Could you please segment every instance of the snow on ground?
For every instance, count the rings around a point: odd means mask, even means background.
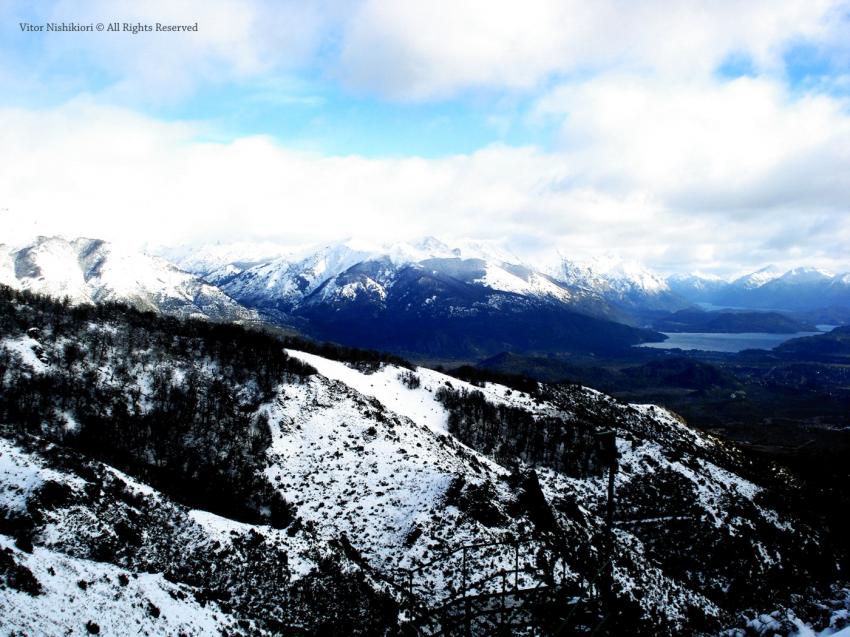
[[[555,405],[490,382],[481,388],[429,369],[418,368],[414,372],[390,364],[368,373],[315,355],[289,350],[289,354],[315,367],[319,373],[300,384],[282,384],[275,398],[260,409],[269,417],[273,438],[266,475],[294,507],[305,528],[292,538],[282,531],[242,524],[200,510],[188,515],[204,530],[201,541],[226,541],[254,530],[267,537],[273,535],[287,545],[290,568],[296,577],[304,575],[316,564],[307,554],[317,546],[344,535],[371,565],[386,572],[431,561],[446,551],[469,543],[526,535],[527,523],[508,518],[494,527],[485,526],[445,500],[447,491],[459,475],[470,485],[485,485],[492,490],[485,498],[498,508],[515,496],[504,480],[507,470],[447,434],[447,412],[435,397],[441,386],[482,392],[491,403],[515,406],[537,415],[571,415]],[[702,458],[672,460],[668,448],[678,445],[713,452],[717,442],[689,429],[673,413],[648,405],[632,405],[624,419],[635,424],[634,436],[625,431],[617,440],[622,456],[617,488],[641,479],[664,467],[692,482],[698,505],[720,522],[728,495],[753,500],[760,488]],[[605,477],[576,479],[537,466],[542,489],[550,503],[568,494],[587,515],[561,519],[575,538],[591,537],[593,520],[605,491]],[[0,506],[22,511],[29,495],[47,479],[64,480],[62,475],[45,468],[6,441],[0,440]],[[675,613],[684,612],[685,600],[707,609],[705,600],[680,587],[647,562],[641,573],[623,581],[624,588],[635,587],[678,598]],[[441,598],[458,579],[458,565],[442,563],[417,575],[416,586],[432,599]],[[513,567],[512,549],[495,548],[483,557],[469,557],[478,573]],[[136,595],[169,597],[166,583],[144,575],[147,588],[137,590]],[[144,398],[152,370],[144,361],[130,371]],[[618,537],[640,563],[643,558],[639,540],[626,529],[618,529]],[[583,406],[606,406],[612,399],[591,390],[584,390]],[[155,491],[117,471],[112,472],[138,493],[149,496]],[[39,344],[28,336],[14,340],[43,366],[33,348]],[[215,366],[207,359],[194,362],[203,374],[216,374]],[[49,612],[36,604],[29,626],[41,626],[38,613]],[[420,381],[419,387],[409,388],[402,377],[413,372]],[[129,603],[127,621],[142,622]],[[84,570],[74,559],[62,557],[71,567]],[[109,615],[109,605],[103,605],[99,616]],[[182,375],[182,366],[172,368]]]
[[[314,561],[304,556],[314,547],[301,533],[291,537],[285,531],[266,526],[254,525],[240,522],[205,511],[196,509],[189,511],[189,517],[202,528],[212,541],[217,541],[223,544],[231,544],[236,536],[244,536],[254,532],[266,537],[282,541],[287,546],[288,565],[292,578],[297,579],[304,577],[316,566]]]
[[[705,448],[709,446],[709,442],[706,438],[705,434],[701,434],[687,425],[683,420],[672,412],[664,408],[650,404],[629,404],[628,406],[644,416],[650,417],[667,425],[681,435],[687,437],[689,441],[698,446]]]
[[[42,589],[41,594],[34,595],[9,587],[0,587],[0,633],[12,635],[91,635],[96,624],[100,635],[114,636],[140,634],[163,635],[211,635],[235,628],[231,621],[213,601],[200,605],[187,588],[168,582],[159,574],[131,573],[110,564],[75,558],[39,547],[29,554],[16,549],[9,538],[0,534],[0,551],[9,551],[14,561],[32,572]]]
[[[635,448],[623,441],[618,441],[618,449],[621,455],[620,468],[616,475],[616,484],[618,489],[633,480],[654,472],[656,467],[664,467],[688,479],[692,484],[694,493],[701,508],[710,514],[715,526],[719,527],[728,524],[725,518],[724,503],[726,496],[733,494],[751,501],[761,489],[752,483],[729,472],[707,461],[697,460],[699,471],[678,461],[670,461],[662,446],[650,441],[645,441]]]
[[[460,474],[468,484],[490,484],[495,501],[506,502],[512,495],[500,477],[508,473],[503,468],[428,424],[431,413],[420,423],[386,409],[379,402],[338,381],[315,375],[306,384],[282,386],[276,401],[265,406],[274,436],[266,475],[296,509],[308,532],[329,541],[344,535],[371,565],[388,573],[426,563],[463,544],[502,539],[504,532],[522,534],[513,520],[492,531],[444,500],[449,487]],[[437,599],[446,597],[452,584],[460,581],[460,553],[453,558],[417,573],[416,590]],[[396,383],[397,369],[369,375],[307,356],[304,360],[346,377],[346,369],[359,377],[349,375],[349,381],[359,386],[376,376],[387,384],[376,381],[373,389]],[[469,558],[477,564],[477,572],[492,572],[513,566],[513,550],[502,547]]]
[[[500,478],[507,470],[446,435],[447,413],[434,396],[441,385],[481,392],[493,403],[518,406],[538,414],[565,413],[550,403],[539,403],[528,395],[489,382],[483,389],[422,367],[416,370],[421,385],[410,390],[399,377],[409,371],[389,364],[370,374],[344,364],[296,351],[287,353],[314,366],[320,372],[306,384],[282,387],[277,400],[266,407],[274,435],[268,476],[286,499],[296,506],[298,515],[330,539],[344,533],[368,561],[379,568],[406,567],[433,560],[445,551],[470,543],[501,539],[504,531],[525,535],[510,523],[491,531],[442,501],[455,475],[472,476],[494,486],[494,501],[509,502],[515,495]],[[605,490],[605,478],[574,478],[537,466],[541,485],[549,500],[573,493],[585,511],[595,510]],[[418,572],[416,585],[440,598],[457,579],[457,565]],[[485,555],[475,557],[479,574],[514,566],[511,548],[493,548]],[[659,572],[647,570],[644,576],[679,599],[681,608],[692,596],[700,606],[705,604],[699,595],[672,592],[674,585]],[[636,472],[646,471],[646,454],[662,457],[660,444],[645,443],[630,460]],[[588,390],[589,398],[603,400],[603,395]],[[572,533],[591,533],[575,526]],[[678,431],[682,424],[669,414]],[[711,489],[725,490],[726,486],[712,484]],[[420,537],[413,537],[413,530],[421,530]],[[728,478],[719,471],[715,478]]]
[[[41,351],[41,346],[39,342],[27,335],[25,335],[15,338],[6,338],[0,342],[0,346],[19,355],[26,366],[36,373],[44,373],[49,366],[42,361],[37,352]]]
[[[527,280],[493,263],[489,262],[485,265],[485,275],[473,282],[495,290],[523,295],[542,296],[549,296],[566,302],[570,300],[571,296],[569,292],[546,278],[535,273],[530,274]]]
[[[84,483],[81,479],[71,478],[52,469],[45,467],[4,438],[0,438],[0,510],[6,510],[25,513],[27,500],[34,491],[47,481],[52,481],[66,483],[72,486],[82,487]]]
[[[405,370],[392,365],[384,365],[377,373],[365,374],[342,363],[299,351],[287,350],[287,353],[315,367],[322,376],[341,382],[362,394],[377,399],[388,409],[398,414],[409,418],[418,424],[426,426],[434,431],[442,433],[447,432],[447,413],[441,404],[436,400],[433,389],[434,382],[428,384],[427,380],[437,380],[432,377],[426,379],[425,386],[418,389],[409,389],[403,385],[400,376]],[[430,372],[430,370],[417,370],[421,372]]]
[[[372,417],[377,411],[361,398],[326,379],[314,378],[308,384],[284,387],[277,406],[270,410],[270,421],[281,423],[271,447],[276,462],[266,471],[273,483],[279,486],[285,498],[297,506],[299,515],[321,527],[336,527],[363,541],[363,550],[382,561],[404,541],[417,519],[426,517],[450,484],[452,469],[462,471],[460,463],[432,444],[427,430],[408,426],[396,426],[389,414],[384,422]]]
[[[25,250],[24,264],[29,269],[25,277],[16,277],[12,287],[21,288],[59,298],[67,297],[77,303],[90,303],[92,298],[82,270],[79,266],[79,256],[75,245],[58,237],[42,238]]]
[[[448,413],[436,397],[436,391],[443,386],[482,392],[491,403],[504,404],[542,413],[549,410],[536,404],[533,398],[521,392],[511,390],[501,385],[488,383],[483,387],[476,387],[471,384],[426,368],[417,368],[415,372],[421,383],[420,387],[412,389],[403,384],[401,375],[409,370],[392,365],[384,365],[375,373],[365,373],[340,362],[294,350],[287,350],[288,354],[314,366],[323,377],[339,381],[363,395],[375,398],[390,411],[410,419],[419,425],[424,426],[437,433],[447,434]]]
[[[140,495],[144,496],[157,498],[162,497],[160,493],[152,487],[146,484],[137,481],[125,473],[108,465],[104,465],[104,468],[125,483],[131,490]]]

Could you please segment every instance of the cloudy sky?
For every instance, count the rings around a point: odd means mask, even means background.
[[[0,0],[0,242],[18,242],[35,233],[94,236],[142,245],[268,240],[292,246],[351,237],[384,241],[427,235],[494,240],[533,261],[557,252],[579,258],[611,252],[666,271],[738,272],[770,263],[850,270],[850,0],[575,1],[411,0],[356,1],[170,0]],[[19,24],[73,23],[199,24],[197,33],[24,32]]]

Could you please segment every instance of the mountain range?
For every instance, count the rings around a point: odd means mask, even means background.
[[[318,338],[430,357],[481,357],[509,349],[540,351],[609,351],[662,337],[639,327],[633,319],[635,307],[682,307],[687,304],[671,295],[665,284],[644,270],[590,269],[571,271],[563,259],[551,269],[535,269],[508,252],[483,243],[464,242],[452,247],[430,236],[418,242],[369,247],[350,242],[326,246],[296,259],[287,256],[243,268],[239,263],[193,263],[194,272],[240,302],[280,322],[290,322]]]
[[[772,266],[768,266],[757,271],[730,281],[694,275],[669,277],[668,281],[671,291],[692,302],[746,309],[762,309],[792,311],[809,311],[834,306],[846,308],[850,307],[850,273],[835,274],[821,269],[809,267],[798,267],[784,272]]]
[[[460,280],[498,292],[551,300],[586,314],[637,324],[647,312],[680,310],[697,303],[743,309],[793,311],[818,309],[831,306],[850,307],[850,272],[835,274],[817,268],[799,266],[785,272],[771,265],[730,280],[702,274],[682,273],[664,276],[634,261],[624,261],[609,255],[581,261],[559,254],[536,268],[509,252],[482,242],[463,241],[450,246],[430,236],[412,243],[399,243],[382,246],[366,246],[350,241],[320,247],[299,255],[290,254],[264,259],[231,251],[229,259],[221,257],[226,248],[207,247],[194,252],[184,250],[176,263],[226,291],[251,306],[272,305],[291,311],[324,284],[331,288],[320,295],[324,298],[338,287],[346,287],[344,294],[352,297],[365,290],[362,285],[386,292],[393,282],[393,275],[402,268],[428,262],[439,271],[449,271],[448,262],[473,262]],[[349,268],[371,262],[383,263],[379,278],[371,279],[375,285],[343,279],[335,283]],[[449,275],[456,276],[465,269],[458,268]]]
[[[731,281],[698,275],[674,275],[666,278],[637,263],[602,257],[584,263],[558,255],[546,266],[532,266],[510,253],[485,242],[464,241],[449,245],[430,236],[414,242],[375,246],[349,240],[291,254],[270,243],[166,249],[157,256],[127,250],[100,240],[41,237],[29,245],[15,249],[0,246],[0,282],[15,288],[42,292],[77,303],[123,301],[142,309],[228,321],[260,320],[290,328],[319,339],[384,350],[427,359],[480,359],[506,351],[600,353],[623,351],[636,344],[665,338],[650,328],[663,329],[691,306],[801,312],[832,308],[820,321],[813,315],[800,319],[808,323],[842,322],[850,312],[850,274],[836,275],[803,266],[784,273],[770,266]],[[739,331],[760,331],[746,326],[766,323],[741,314],[735,321],[706,319],[699,322],[740,325]]]

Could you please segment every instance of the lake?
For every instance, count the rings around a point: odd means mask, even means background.
[[[701,350],[733,353],[748,349],[771,349],[790,339],[820,334],[824,332],[801,332],[788,334],[760,333],[663,333],[668,337],[667,341],[656,343],[645,343],[637,346],[664,349]]]

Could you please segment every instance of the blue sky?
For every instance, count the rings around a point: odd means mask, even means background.
[[[390,241],[422,234],[492,240],[539,261],[558,251],[581,258],[611,252],[666,270],[737,271],[769,262],[810,264],[850,270],[850,155],[850,4],[843,0],[668,3],[558,0],[531,0],[518,6],[476,0],[419,2],[276,2],[257,0],[48,1],[37,3],[8,0],[0,4],[0,156],[12,168],[0,177],[0,208],[7,209],[10,243],[36,231],[91,235],[143,244],[264,239],[294,245],[361,235]],[[19,23],[73,22],[87,24],[116,21],[198,25],[198,33],[53,33],[20,31]]]

